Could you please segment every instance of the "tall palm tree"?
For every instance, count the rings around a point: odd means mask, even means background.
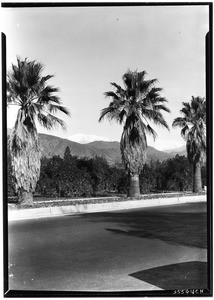
[[[173,122],[172,126],[178,126],[182,128],[181,133],[182,137],[186,140],[187,155],[190,162],[193,166],[193,192],[198,192],[202,190],[201,171],[201,166],[205,159],[206,149],[206,102],[205,98],[192,96],[191,102],[183,102],[183,107],[180,111],[184,117],[177,117]]]
[[[12,163],[12,171],[18,196],[19,203],[33,205],[33,198],[32,193],[34,192],[40,172],[40,159],[41,153],[36,125],[36,119],[41,125],[47,129],[52,129],[55,125],[59,125],[65,128],[65,123],[54,115],[59,111],[68,115],[70,115],[68,109],[62,106],[59,97],[54,94],[60,90],[50,85],[47,85],[47,81],[54,76],[53,75],[49,75],[42,77],[41,72],[42,74],[43,67],[41,63],[34,61],[30,61],[26,58],[24,61],[17,57],[17,65],[12,65],[12,70],[8,73],[7,88],[7,101],[8,105],[17,105],[19,108],[14,127],[12,130],[10,138],[10,148]]]
[[[105,97],[110,97],[112,100],[109,105],[101,111],[100,122],[105,116],[110,120],[114,120],[123,125],[123,131],[120,143],[122,158],[123,163],[129,175],[130,180],[128,196],[133,197],[137,197],[140,195],[139,180],[139,174],[142,169],[146,159],[147,139],[146,134],[151,134],[155,138],[157,134],[154,129],[150,126],[149,121],[153,121],[154,124],[163,126],[169,129],[169,128],[161,112],[162,111],[169,112],[169,109],[164,105],[167,101],[166,99],[160,96],[161,88],[155,87],[157,79],[145,80],[146,75],[145,71],[140,72],[128,70],[122,77],[124,85],[124,88],[115,83],[111,83],[115,90],[116,91],[109,91],[105,93]]]

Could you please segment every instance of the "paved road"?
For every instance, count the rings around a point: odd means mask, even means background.
[[[206,243],[206,203],[189,204],[136,209],[132,210],[78,215],[27,220],[9,222],[9,289],[24,290],[75,291],[118,291],[174,289],[179,288],[206,288],[206,262],[207,258]]]

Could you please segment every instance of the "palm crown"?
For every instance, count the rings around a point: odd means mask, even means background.
[[[17,122],[22,121],[26,128],[29,132],[33,132],[35,129],[35,117],[37,117],[38,122],[44,127],[48,129],[52,128],[58,124],[65,128],[65,123],[54,115],[58,110],[66,114],[69,114],[68,110],[60,104],[61,102],[58,96],[54,95],[54,93],[59,91],[59,89],[47,84],[47,80],[53,77],[53,75],[49,75],[42,77],[41,74],[43,67],[40,63],[33,61],[28,61],[26,58],[23,62],[17,57],[17,66],[12,64],[12,71],[8,74],[7,89],[8,94],[7,97],[7,103],[10,104],[17,105],[20,107],[17,118]]]
[[[137,128],[133,125],[139,124],[142,128],[144,132],[149,133],[156,137],[156,133],[149,124],[149,120],[151,120],[156,124],[162,125],[168,129],[169,128],[160,111],[163,110],[167,112],[171,111],[163,104],[168,101],[163,97],[159,96],[162,89],[154,86],[158,79],[149,80],[145,80],[146,72],[128,71],[122,78],[124,83],[125,89],[115,83],[110,84],[115,88],[115,92],[111,91],[105,93],[105,97],[111,97],[112,101],[107,108],[105,108],[101,111],[101,115],[99,120],[102,120],[105,116],[111,120],[115,120],[121,124],[125,122],[125,128],[132,127],[134,131]],[[130,139],[132,136],[131,131],[130,133]]]
[[[204,98],[192,96],[191,103],[183,102],[183,107],[180,111],[183,115],[183,117],[179,117],[174,120],[173,126],[178,126],[182,128],[181,133],[182,137],[187,141],[187,152],[189,160],[194,163],[203,161],[205,157],[206,147],[206,102]]]
[[[124,88],[115,83],[110,83],[115,89],[115,91],[107,91],[104,96],[112,98],[112,100],[109,105],[101,111],[100,122],[105,116],[110,120],[114,120],[124,125],[124,128],[121,140],[121,147],[122,157],[126,167],[133,173],[137,171],[138,172],[145,160],[145,151],[147,144],[146,133],[153,134],[154,140],[157,134],[154,129],[150,126],[149,122],[152,121],[157,125],[161,125],[169,129],[169,128],[161,112],[162,110],[167,112],[171,111],[164,105],[167,101],[165,98],[160,96],[162,89],[154,86],[158,79],[146,80],[145,81],[146,71],[140,72],[128,70],[122,77],[124,85]],[[139,160],[135,157],[139,155]]]

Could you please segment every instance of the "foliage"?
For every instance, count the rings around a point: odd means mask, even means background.
[[[177,155],[172,159],[168,159],[163,165],[162,172],[162,178],[164,178],[164,181],[162,181],[162,186],[160,187],[164,190],[181,191],[187,190],[191,190],[192,184],[192,168],[188,161],[188,160],[185,156],[181,156]]]
[[[154,190],[159,189],[158,182],[159,175],[161,179],[162,178],[161,173],[161,169],[159,169],[159,161],[157,161],[151,160],[151,161],[145,164],[143,169],[140,174],[140,189],[141,193],[148,193]]]
[[[49,196],[66,197],[88,197],[99,194],[103,193],[107,188],[111,189],[112,185],[107,179],[109,178],[109,166],[105,160],[101,157],[96,157],[92,159],[88,159],[84,158],[80,159],[74,156],[71,156],[68,148],[67,147],[63,160],[61,157],[57,156],[49,159],[45,159],[46,163],[44,164],[41,170],[41,176],[38,185],[37,189],[42,195]]]
[[[69,149],[66,149],[64,158],[57,156],[48,159],[42,157],[41,166],[40,178],[37,184],[36,193],[38,195],[48,197],[66,197],[73,198],[80,197],[103,196],[109,196],[113,194],[126,194],[129,183],[128,176],[124,169],[119,165],[109,166],[107,162],[101,157],[97,157],[90,159],[71,156]],[[145,164],[143,169],[140,174],[140,190],[142,194],[153,193],[166,191],[188,191],[192,189],[192,167],[187,158],[188,157],[176,155],[175,157],[166,160],[162,162],[153,160]],[[15,193],[13,177],[11,176],[10,155],[8,155],[8,195],[13,197]],[[206,166],[202,165],[202,178],[203,186],[206,185]]]

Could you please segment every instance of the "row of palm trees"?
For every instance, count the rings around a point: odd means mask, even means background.
[[[12,168],[15,184],[20,203],[33,205],[33,194],[40,172],[40,164],[41,150],[39,144],[36,126],[36,118],[42,126],[48,129],[52,129],[56,124],[65,127],[64,122],[56,116],[56,112],[60,111],[69,116],[69,110],[63,106],[58,96],[56,96],[58,89],[46,83],[53,75],[42,76],[43,67],[40,63],[35,61],[23,60],[17,57],[17,65],[12,65],[12,70],[8,73],[7,88],[7,101],[8,105],[18,105],[19,108],[16,121],[10,137],[10,148],[12,163]],[[155,139],[157,134],[150,124],[150,122],[164,127],[169,130],[169,127],[161,112],[170,112],[166,105],[167,101],[161,94],[162,88],[156,87],[157,79],[146,80],[146,72],[131,71],[129,70],[122,76],[124,87],[112,82],[113,91],[105,92],[106,97],[111,98],[109,105],[101,111],[99,121],[103,120],[106,116],[109,120],[114,120],[123,126],[123,132],[121,138],[120,145],[123,164],[129,175],[130,182],[128,197],[140,197],[139,180],[139,175],[146,161],[147,134],[151,134]],[[183,117],[179,117],[174,120],[173,126],[178,126],[182,128],[181,133],[186,141],[188,158],[193,165],[193,192],[198,192],[202,189],[201,182],[201,165],[205,159],[206,147],[206,102],[204,98],[198,97],[192,97],[190,103],[184,102],[181,111]]]

